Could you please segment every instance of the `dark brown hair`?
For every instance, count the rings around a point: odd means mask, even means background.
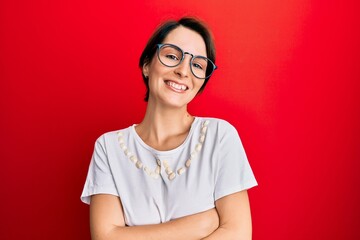
[[[206,25],[199,20],[195,18],[191,17],[184,17],[177,21],[173,20],[167,21],[158,27],[148,41],[140,57],[139,64],[140,69],[142,69],[144,65],[149,64],[155,54],[157,49],[156,44],[162,43],[168,34],[173,30],[180,26],[185,27],[194,31],[201,35],[205,43],[207,56],[215,65],[215,48],[213,38],[211,34]],[[145,77],[143,73],[142,74],[143,80],[146,86],[147,91],[144,100],[148,102],[149,96],[149,89],[148,78]],[[198,93],[203,91],[210,77],[205,79],[203,84]]]

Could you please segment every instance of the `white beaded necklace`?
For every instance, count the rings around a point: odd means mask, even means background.
[[[207,130],[207,125],[208,127],[209,121],[207,120],[201,123],[200,136],[198,142],[195,147],[195,148],[191,153],[189,157],[186,161],[184,166],[177,169],[175,173],[170,167],[168,161],[164,160],[163,164],[165,168],[165,172],[168,176],[168,180],[173,180],[176,176],[176,174],[181,175],[189,168],[191,164],[196,158],[199,152],[201,151],[203,143],[204,143]],[[118,140],[120,147],[129,160],[140,170],[142,170],[149,176],[155,179],[159,178],[161,171],[161,160],[156,158],[157,165],[155,169],[153,170],[143,164],[141,160],[134,154],[129,150],[127,146],[123,137],[123,133],[120,131],[117,132]]]

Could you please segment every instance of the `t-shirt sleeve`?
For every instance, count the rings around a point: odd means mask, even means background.
[[[220,134],[219,144],[220,146],[218,166],[218,172],[215,184],[215,194],[214,192],[215,201],[227,195],[244,190],[248,189],[257,185],[257,182],[255,178],[252,170],[248,161],[246,154],[239,136],[236,130],[233,126],[228,123],[223,125],[222,134]]]
[[[105,143],[105,138],[103,134],[102,136],[98,138],[95,144],[94,149],[87,176],[83,191],[81,195],[81,200],[85,203],[90,204],[90,196],[96,194],[109,194],[118,196],[118,193],[116,189],[112,173],[109,164],[108,156],[106,152]]]

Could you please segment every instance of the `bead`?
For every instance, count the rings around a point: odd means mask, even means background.
[[[186,161],[185,165],[188,169],[190,167],[191,163],[191,159],[190,159]]]
[[[119,137],[123,136],[123,133],[119,131],[118,133],[117,133]]]
[[[120,144],[121,149],[125,152],[127,149],[126,145],[124,144]]]
[[[181,168],[177,170],[177,173],[180,175],[184,173],[185,171],[185,169],[183,168]]]
[[[157,166],[155,170],[156,175],[157,174],[160,174],[161,169],[160,166]]]
[[[151,175],[151,172],[149,168],[145,166],[144,168],[143,168],[145,172],[149,175]]]
[[[207,127],[206,126],[202,127],[201,132],[201,133],[205,134],[207,130]]]
[[[143,163],[141,161],[137,161],[136,164],[135,164],[137,168],[141,169],[143,167]]]
[[[124,143],[124,141],[123,137],[119,137],[118,140],[120,144],[123,143]]]
[[[199,139],[199,141],[200,143],[204,143],[205,137],[206,136],[202,134]]]
[[[126,149],[125,151],[125,155],[130,158],[133,154],[128,150],[130,149]]]
[[[190,154],[190,159],[192,160],[196,158],[197,153],[198,152],[194,151]]]
[[[203,126],[207,126],[209,124],[209,120],[206,120],[203,124]]]
[[[170,167],[167,167],[165,170],[168,175],[173,173],[173,172]]]
[[[130,158],[130,160],[134,163],[136,163],[138,161],[136,156],[134,155],[133,154]]]
[[[195,149],[198,153],[201,149],[202,147],[202,144],[200,143],[196,145]]]
[[[164,160],[163,163],[165,167],[168,167],[169,165],[167,160]]]
[[[173,180],[175,177],[176,175],[173,171],[168,177],[169,180]]]

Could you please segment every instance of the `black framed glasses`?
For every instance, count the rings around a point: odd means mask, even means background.
[[[206,57],[190,54],[192,53],[185,52],[177,46],[172,44],[157,44],[158,49],[157,54],[159,61],[164,65],[168,67],[175,67],[181,64],[185,57],[185,53],[191,56],[190,64],[190,68],[192,73],[196,78],[203,79],[209,78],[217,67],[211,60]]]

